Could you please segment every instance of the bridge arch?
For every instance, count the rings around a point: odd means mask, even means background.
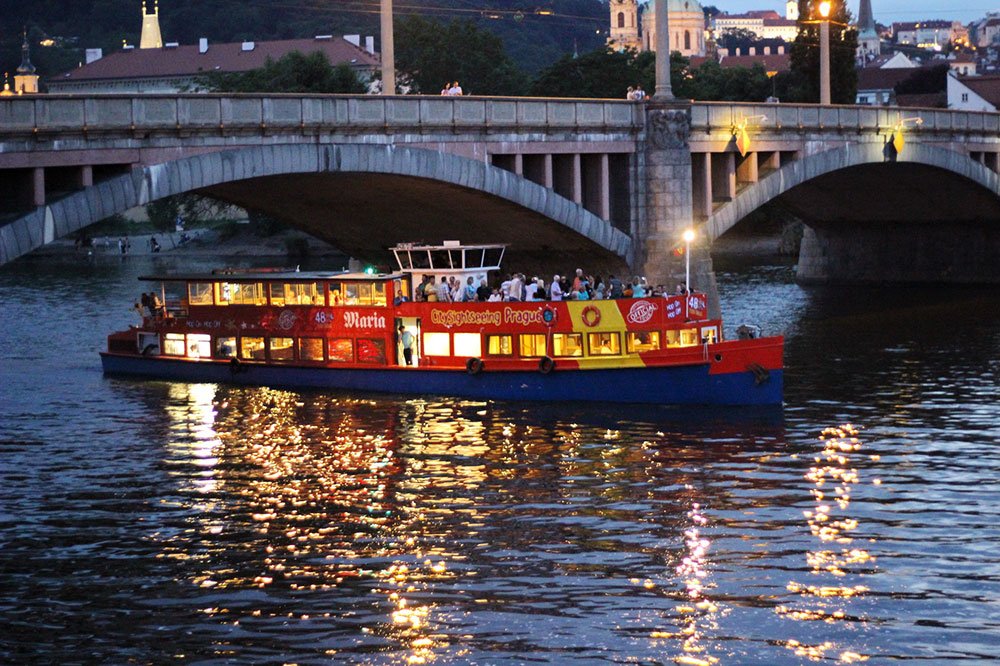
[[[503,227],[494,236],[484,237],[499,224],[530,225],[530,233],[516,235],[532,245],[525,250],[596,251],[621,264],[632,260],[632,237],[579,205],[534,182],[484,162],[440,152],[389,145],[343,144],[278,144],[211,152],[135,169],[129,173],[99,183],[40,208],[0,228],[0,265],[107,217],[178,193],[199,192],[241,205],[253,204],[255,197],[265,199],[264,211],[331,241],[353,256],[366,257],[383,252],[374,231],[378,216],[393,208],[385,204],[386,195],[405,191],[409,205],[448,213],[447,229],[427,225],[415,240],[441,237],[477,241],[512,237]],[[293,178],[313,178],[312,185],[328,191],[341,188],[340,197],[348,200],[361,232],[349,234],[344,226],[324,228],[316,222],[303,226],[285,210],[301,210],[306,193],[289,190]],[[410,239],[403,230],[383,244]],[[312,195],[318,207],[331,199]],[[391,221],[381,220],[381,229],[390,229]],[[372,196],[363,196],[359,189],[370,188]],[[455,203],[441,207],[439,197]]]
[[[881,165],[886,163],[882,144],[877,142],[848,143],[840,148],[824,151],[790,163],[745,189],[730,202],[716,210],[703,224],[703,230],[710,243],[724,234],[747,216],[762,206],[799,186],[836,172],[869,165]],[[938,169],[980,186],[993,195],[996,205],[1000,207],[1000,174],[973,160],[965,154],[923,143],[910,142],[894,165],[916,165]]]

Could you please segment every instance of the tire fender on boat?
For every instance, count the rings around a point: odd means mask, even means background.
[[[551,357],[547,356],[543,356],[539,361],[538,368],[539,372],[543,374],[549,374],[555,367],[555,361]]]
[[[234,374],[246,372],[248,368],[244,367],[238,358],[232,357],[229,362],[230,370],[231,373]]]
[[[483,361],[479,358],[474,358],[467,359],[466,368],[466,372],[471,375],[477,375],[481,373],[484,367]]]

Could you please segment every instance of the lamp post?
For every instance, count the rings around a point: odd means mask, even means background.
[[[683,239],[685,243],[686,275],[685,273],[685,291],[689,293],[690,291],[690,245],[696,236],[694,230],[689,228],[683,232]]]
[[[824,0],[817,5],[821,18],[819,22],[820,32],[820,104],[825,105],[831,104],[830,59],[830,23],[829,18],[831,10],[831,1]]]
[[[393,15],[392,0],[381,0],[380,12],[381,38],[382,95],[394,95],[396,91],[395,79],[393,25]]]
[[[655,44],[655,88],[653,97],[654,101],[674,101],[674,96],[672,90],[670,74],[670,56],[668,15],[667,6],[667,0],[654,0]]]

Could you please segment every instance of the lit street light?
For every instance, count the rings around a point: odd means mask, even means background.
[[[818,10],[821,17],[820,23],[820,104],[825,105],[831,104],[830,60],[830,23],[829,18],[831,10],[831,1],[824,0],[818,4]]]
[[[689,228],[683,232],[683,239],[685,243],[686,274],[685,281],[685,291],[690,293],[690,245],[696,236],[694,230]]]

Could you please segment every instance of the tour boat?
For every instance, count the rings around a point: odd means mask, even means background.
[[[186,381],[512,400],[583,401],[618,403],[749,405],[780,404],[783,392],[783,337],[761,337],[755,327],[741,326],[736,339],[723,339],[722,321],[708,317],[706,296],[702,293],[599,300],[465,302],[423,301],[422,277],[457,277],[464,286],[470,277],[476,287],[501,265],[504,245],[465,245],[447,240],[443,245],[401,244],[391,248],[399,269],[390,273],[223,269],[204,274],[146,276],[139,279],[159,283],[153,310],[143,314],[141,323],[110,335],[101,359],[105,374]]]

